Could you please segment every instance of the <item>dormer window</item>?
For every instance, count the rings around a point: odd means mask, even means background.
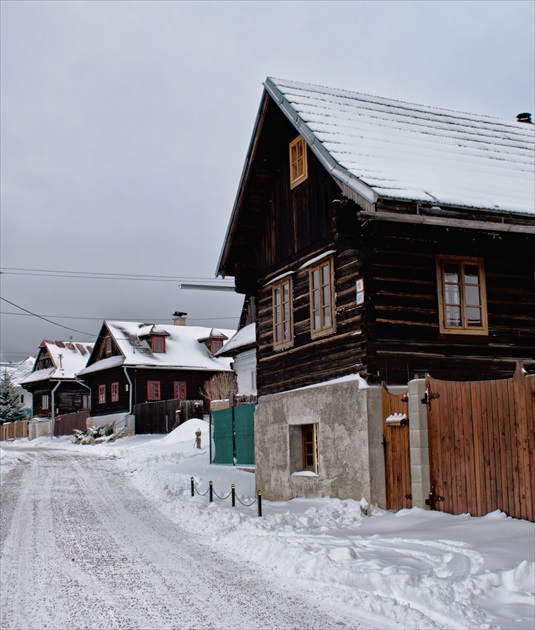
[[[213,356],[223,347],[224,343],[228,338],[225,334],[215,329],[211,329],[209,336],[199,339],[198,338],[199,343],[204,343],[207,348],[212,356]]]
[[[165,337],[161,336],[155,336],[151,338],[151,348],[153,353],[164,353],[166,350]]]
[[[307,179],[308,173],[306,143],[302,137],[299,136],[291,142],[289,146],[290,174],[290,188],[292,189]]]
[[[213,357],[223,346],[223,340],[221,339],[211,339],[210,342],[210,350]]]

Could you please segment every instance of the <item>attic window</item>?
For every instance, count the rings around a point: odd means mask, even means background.
[[[307,179],[308,175],[307,156],[306,146],[303,137],[299,136],[291,142],[289,146],[290,172],[290,188],[292,189]]]
[[[210,350],[213,357],[223,346],[223,340],[221,339],[211,339],[210,342]]]
[[[155,336],[151,338],[151,344],[152,352],[155,353],[164,353],[166,349],[165,341],[165,337],[161,336]]]
[[[112,340],[111,336],[109,336],[105,338],[105,354],[106,356],[110,356],[112,353]]]

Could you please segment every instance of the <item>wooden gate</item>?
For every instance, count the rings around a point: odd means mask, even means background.
[[[387,424],[387,419],[397,414],[404,414],[408,419],[408,398],[407,393],[401,394],[394,394],[389,392],[384,384],[382,390],[383,425],[383,441],[385,465],[386,495],[386,505],[387,509],[397,510],[412,507],[410,461],[409,427],[407,423],[398,426]]]
[[[426,377],[426,401],[428,405],[428,426],[431,488],[430,501],[431,508],[454,514],[469,512],[476,517],[498,509],[515,518],[535,520],[534,442],[535,394],[535,376],[529,376],[518,366],[512,379],[476,382],[445,382]]]
[[[163,434],[168,433],[181,423],[193,418],[203,419],[204,405],[202,400],[191,400],[187,401],[172,399],[169,400],[139,403],[135,405],[135,434],[149,434],[147,433]]]

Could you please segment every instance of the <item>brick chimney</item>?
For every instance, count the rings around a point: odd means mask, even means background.
[[[183,312],[175,311],[173,314],[173,325],[178,326],[186,326],[187,317],[187,313]]]

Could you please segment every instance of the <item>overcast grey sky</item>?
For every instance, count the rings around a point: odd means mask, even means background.
[[[65,330],[28,315],[6,302],[0,303],[2,360],[20,360],[34,352],[43,338],[90,341],[104,318],[168,322],[174,309],[188,311],[190,324],[236,327],[243,298],[230,294],[178,290],[177,282],[88,279],[13,274],[14,269],[55,270],[182,277],[213,278],[232,207],[266,76],[297,80],[452,109],[513,119],[520,112],[534,112],[534,1],[307,2],[49,1],[1,1],[1,235],[2,297],[33,312],[90,335]]]

